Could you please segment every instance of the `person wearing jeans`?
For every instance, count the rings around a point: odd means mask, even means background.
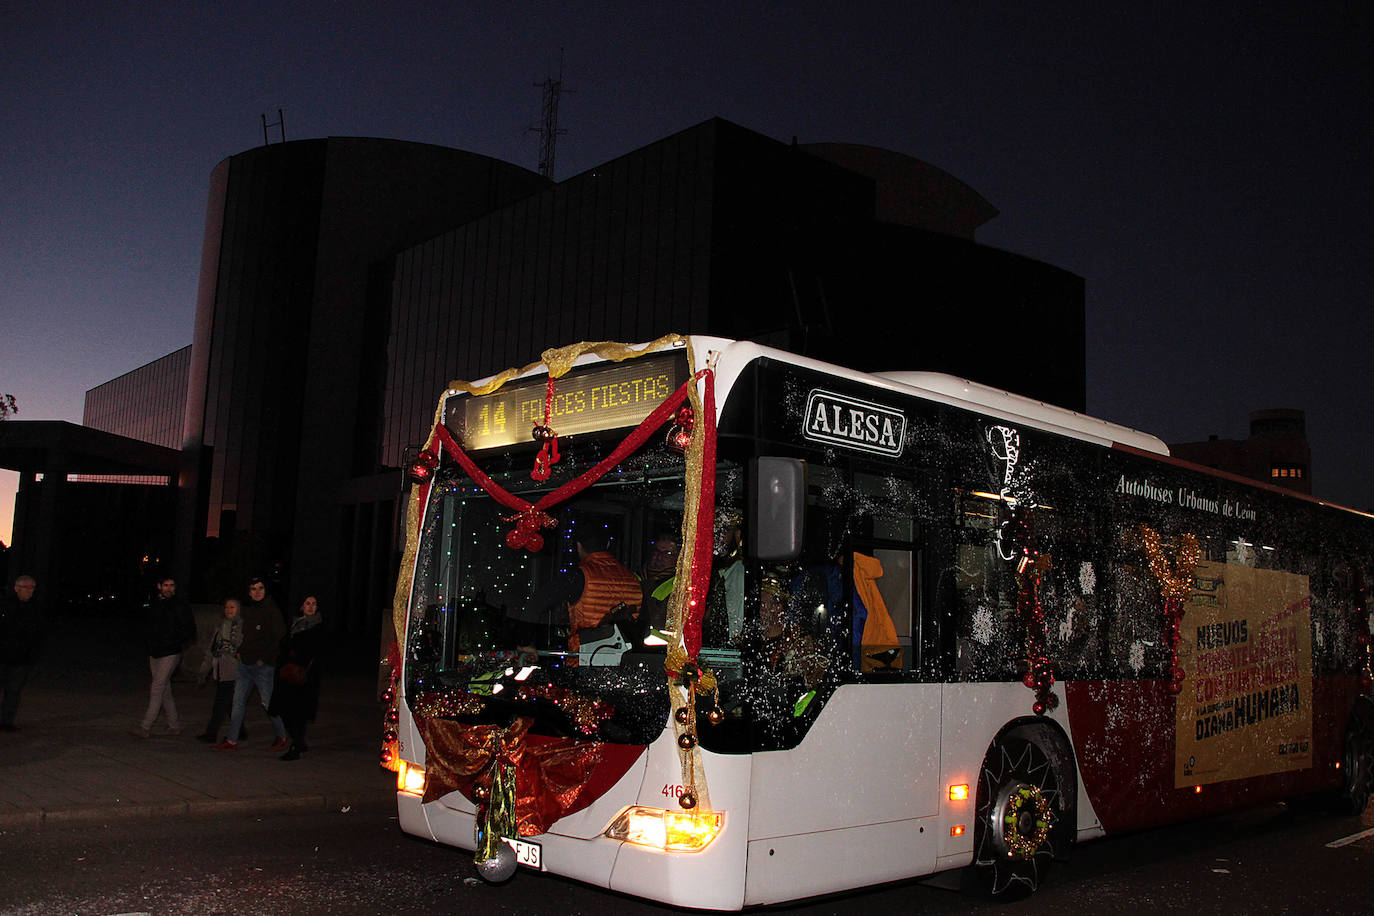
[[[286,629],[281,613],[273,603],[265,600],[266,591],[263,579],[255,578],[249,584],[249,601],[243,603],[240,612],[243,623],[243,638],[239,652],[239,663],[234,692],[229,730],[226,739],[212,748],[225,751],[237,749],[249,695],[255,688],[265,712],[269,708],[275,680],[275,664],[280,644]],[[282,718],[268,714],[277,740],[270,747],[274,750],[285,750],[289,744]]]

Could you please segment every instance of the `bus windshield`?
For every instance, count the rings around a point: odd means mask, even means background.
[[[664,666],[669,623],[667,610],[681,549],[685,461],[658,436],[593,486],[548,512],[555,523],[544,530],[541,550],[511,548],[506,536],[515,526],[510,513],[458,469],[441,472],[430,492],[418,549],[408,653],[408,696],[417,713],[502,725],[517,717],[533,717],[533,733],[646,745],[663,731],[669,706]],[[725,686],[738,679],[743,606],[741,582],[716,574],[702,653]],[[602,458],[613,443],[571,443],[548,481],[535,483],[521,457],[501,456],[511,469],[490,476],[510,492],[530,501],[572,479]],[[737,534],[740,473],[735,462],[723,461],[717,469],[717,496],[722,508],[720,572],[739,560]]]

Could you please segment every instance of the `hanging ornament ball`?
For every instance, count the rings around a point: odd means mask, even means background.
[[[678,736],[677,742],[682,749],[691,749],[696,746],[697,740],[695,736],[688,731]]]
[[[382,694],[382,701],[389,704],[395,700],[395,693],[393,688],[389,686]]]
[[[380,761],[383,766],[389,765],[392,762],[393,756],[389,749],[383,749],[380,754]]]
[[[1183,687],[1183,682],[1180,680],[1172,680],[1169,686],[1169,690],[1171,694],[1176,695],[1181,694]]]
[[[708,719],[711,725],[721,725],[725,718],[725,715],[723,711],[718,708],[714,708],[708,714]]]
[[[1033,712],[1037,715],[1043,715],[1046,710],[1046,705],[1042,702],[1038,701],[1033,704]]]
[[[399,712],[395,709],[389,709],[386,714],[386,720],[388,723],[395,724],[399,722]]]
[[[495,884],[509,880],[515,874],[517,863],[515,851],[507,844],[503,842],[498,844],[494,856],[489,859],[475,863],[479,876],[485,881]]]
[[[689,810],[695,808],[697,804],[697,799],[695,795],[691,790],[682,792],[684,793],[678,798],[679,806],[685,810]]]
[[[1181,668],[1175,665],[1171,671],[1172,679],[1181,684],[1186,678],[1186,672]]]
[[[480,802],[485,802],[489,799],[490,792],[487,786],[478,784],[473,787],[473,795],[476,800]]]
[[[677,723],[685,725],[690,721],[690,713],[687,707],[684,706],[677,709],[674,714],[674,717]]]
[[[1035,672],[1032,670],[1026,673],[1023,677],[1023,682],[1024,686],[1030,689],[1035,689],[1037,680]]]
[[[384,733],[384,739],[388,742],[395,742],[398,738],[398,734],[396,730],[392,729],[387,729]]]
[[[551,427],[537,424],[532,427],[532,436],[534,440],[542,443],[556,438],[556,434]]]

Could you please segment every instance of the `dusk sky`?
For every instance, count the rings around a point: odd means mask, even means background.
[[[980,242],[1052,263],[1086,278],[1089,412],[1175,440],[1246,437],[1250,410],[1289,406],[1306,410],[1316,496],[1374,510],[1374,421],[1367,403],[1374,281],[1370,220],[1374,210],[1374,8],[1365,3],[1216,4],[824,2],[616,3],[120,3],[11,0],[0,12],[0,389],[17,397],[21,419],[81,420],[84,391],[191,342],[209,173],[220,160],[263,143],[261,115],[284,110],[287,139],[364,135],[449,145],[536,168],[542,82],[565,56],[557,177],[568,177],[716,115],[780,140],[855,142],[896,150],[934,164],[969,184],[1001,212],[977,234]],[[8,541],[16,475],[0,471],[0,539]],[[983,325],[970,313],[970,331],[1018,346],[1018,328]]]

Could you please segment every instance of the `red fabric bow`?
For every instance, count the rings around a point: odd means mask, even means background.
[[[528,735],[532,719],[518,719],[508,728],[492,725],[465,725],[454,720],[415,717],[427,749],[427,782],[423,802],[432,802],[456,790],[480,805],[486,802],[476,796],[490,792],[494,768],[499,762],[516,767],[516,815],[519,835],[530,836],[544,833],[559,819],[589,805],[615,784],[644,752],[644,746],[610,744]]]
[[[514,516],[503,518],[503,521],[516,521],[517,527],[506,534],[506,541],[509,547],[515,549],[526,548],[532,552],[537,552],[542,549],[544,541],[539,529],[553,527],[556,523],[554,518],[541,511],[531,508]]]

